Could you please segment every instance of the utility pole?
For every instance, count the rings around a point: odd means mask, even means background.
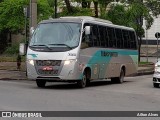
[[[34,29],[37,25],[37,0],[30,0],[30,24],[29,28],[30,30],[32,26]]]
[[[27,6],[24,6],[23,11],[24,13],[25,25],[24,29],[25,27],[25,44],[27,40],[27,8],[28,10]]]
[[[160,38],[160,33],[158,31],[157,33],[156,31],[155,36],[157,39],[157,63],[158,61],[158,47],[159,43],[158,39]]]

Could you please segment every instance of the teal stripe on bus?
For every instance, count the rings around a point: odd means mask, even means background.
[[[98,50],[91,58],[88,62],[87,66],[90,67],[92,66],[90,65],[97,63],[97,64],[100,63],[106,63],[106,65],[109,63],[113,56],[104,56],[100,55],[103,54],[101,52],[103,51],[111,53],[117,53],[117,57],[120,56],[130,56],[135,63],[138,63],[138,51],[136,50],[127,50],[129,51],[125,50]],[[83,75],[83,74],[81,74],[80,77],[81,80]]]

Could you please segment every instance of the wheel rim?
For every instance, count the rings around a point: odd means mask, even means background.
[[[124,73],[122,69],[120,76],[120,82],[121,84],[124,80]]]
[[[86,85],[86,77],[84,73],[82,80],[82,86],[85,87]]]

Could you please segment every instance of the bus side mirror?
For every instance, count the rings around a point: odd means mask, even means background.
[[[20,43],[19,48],[19,55],[23,55],[21,56],[26,55],[27,49],[27,45],[24,43]]]
[[[90,26],[86,26],[85,29],[85,35],[89,35],[90,33],[91,26],[90,28]]]
[[[34,31],[34,27],[31,27],[30,30],[30,35],[32,35]]]

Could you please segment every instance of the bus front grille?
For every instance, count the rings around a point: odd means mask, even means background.
[[[61,60],[37,60],[36,63],[37,66],[60,66],[61,64]]]
[[[62,66],[61,68],[61,60],[36,60],[35,63],[36,63],[35,68],[36,66],[36,70],[39,75],[48,76],[53,76],[58,75],[60,70],[61,70]]]

